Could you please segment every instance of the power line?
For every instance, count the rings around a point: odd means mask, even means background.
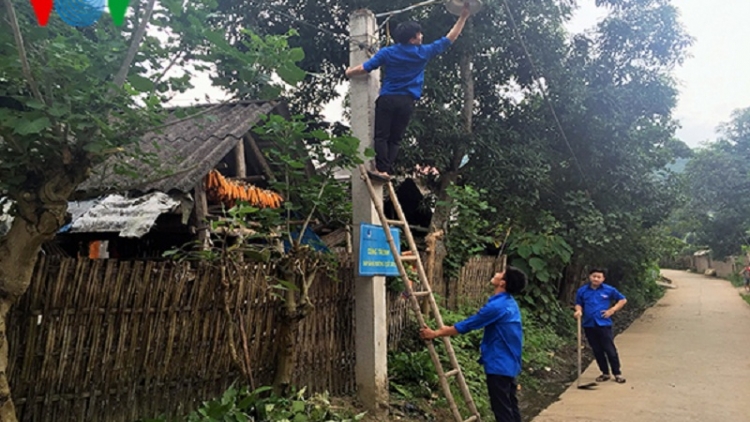
[[[295,17],[287,13],[269,6],[269,10],[280,15],[288,18],[295,22],[316,30],[320,32],[328,34],[339,39],[345,39],[349,37],[344,34],[335,32],[326,28],[313,24],[309,23],[305,21]]]
[[[336,32],[302,20],[280,10],[270,7],[269,10],[293,21],[318,31],[332,36],[343,42],[349,41],[352,45],[354,42],[350,41],[348,35]],[[355,43],[362,50],[367,50],[372,55],[377,51],[373,45],[368,45],[364,43]],[[383,23],[387,23],[387,21]]]
[[[399,14],[421,7],[430,5],[444,1],[442,0],[427,0],[402,9],[385,12],[376,14],[376,18],[385,17],[389,17]]]
[[[320,32],[325,33],[341,40],[345,40],[349,37],[344,34],[335,32],[317,25],[302,20],[269,5],[269,10],[277,14],[285,17],[300,24],[316,30]],[[442,2],[444,0],[426,0],[401,9],[394,10],[376,14],[376,18],[386,17],[383,23],[378,26],[377,30],[380,31],[387,25],[392,17],[414,9]],[[359,46],[360,49],[367,49],[372,54],[374,55],[373,46],[360,43]]]
[[[552,103],[547,96],[543,87],[540,92],[544,100],[548,106],[552,114],[557,127],[563,139],[571,154],[577,168],[587,189],[588,189],[588,183],[579,161],[569,141]],[[537,83],[541,78],[540,72],[538,72],[537,68],[514,19],[508,0],[503,0],[504,5],[509,17],[514,32],[519,41],[530,64],[533,75]]]

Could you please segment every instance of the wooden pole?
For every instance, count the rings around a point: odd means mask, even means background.
[[[236,169],[236,177],[241,178],[247,177],[245,154],[244,142],[241,138],[237,143],[237,144],[234,150],[235,163]]]
[[[203,249],[208,249],[210,242],[210,238],[209,229],[207,224],[208,208],[205,186],[202,179],[194,188],[194,216],[198,238]]]

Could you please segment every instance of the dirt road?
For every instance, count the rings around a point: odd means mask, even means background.
[[[677,285],[676,289],[668,290],[664,298],[615,339],[621,358],[626,384],[618,384],[612,381],[601,383],[592,391],[578,390],[574,384],[552,405],[535,418],[535,422],[750,422],[750,308],[729,282],[686,272],[666,270],[662,273]],[[593,362],[585,371],[582,381],[591,382],[600,373]]]

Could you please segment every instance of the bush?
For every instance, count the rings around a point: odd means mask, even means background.
[[[732,273],[728,278],[728,279],[734,287],[740,287],[744,286],[744,280],[742,276],[738,273]]]
[[[628,302],[627,306],[638,309],[642,309],[652,305],[664,295],[665,289],[656,284],[660,273],[658,266],[654,265],[644,271],[644,277],[630,281],[622,287],[622,292],[627,298]]]
[[[331,404],[326,394],[319,394],[305,398],[305,388],[290,397],[280,397],[268,394],[273,388],[263,387],[251,392],[245,387],[238,389],[233,386],[224,392],[221,398],[205,402],[200,407],[185,418],[171,420],[189,422],[273,422],[277,421],[292,422],[348,422],[359,421],[364,417],[365,413],[354,415],[341,415],[331,410]],[[166,418],[147,419],[143,422],[168,422]]]

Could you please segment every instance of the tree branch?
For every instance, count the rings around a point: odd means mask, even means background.
[[[12,0],[3,0],[8,13],[8,20],[12,29],[14,36],[22,67],[22,71],[31,89],[33,96],[41,102],[46,104],[36,81],[33,77],[27,56],[22,35],[14,8],[12,4]]]
[[[300,244],[303,237],[304,233],[309,225],[316,210],[318,204],[314,204],[303,225],[301,229],[300,234],[295,244]],[[321,198],[327,185],[327,180],[321,186],[320,190],[317,197],[318,201]]]
[[[156,0],[149,0],[143,19],[135,32],[124,61],[121,66],[114,79],[114,82],[117,87],[121,87],[124,83],[127,77],[130,67],[131,67],[141,43],[155,6]],[[3,0],[8,2],[11,0]]]
[[[154,86],[158,85],[162,80],[166,74],[176,63],[183,55],[185,51],[181,49],[176,52],[173,58],[160,74],[154,79]]]

